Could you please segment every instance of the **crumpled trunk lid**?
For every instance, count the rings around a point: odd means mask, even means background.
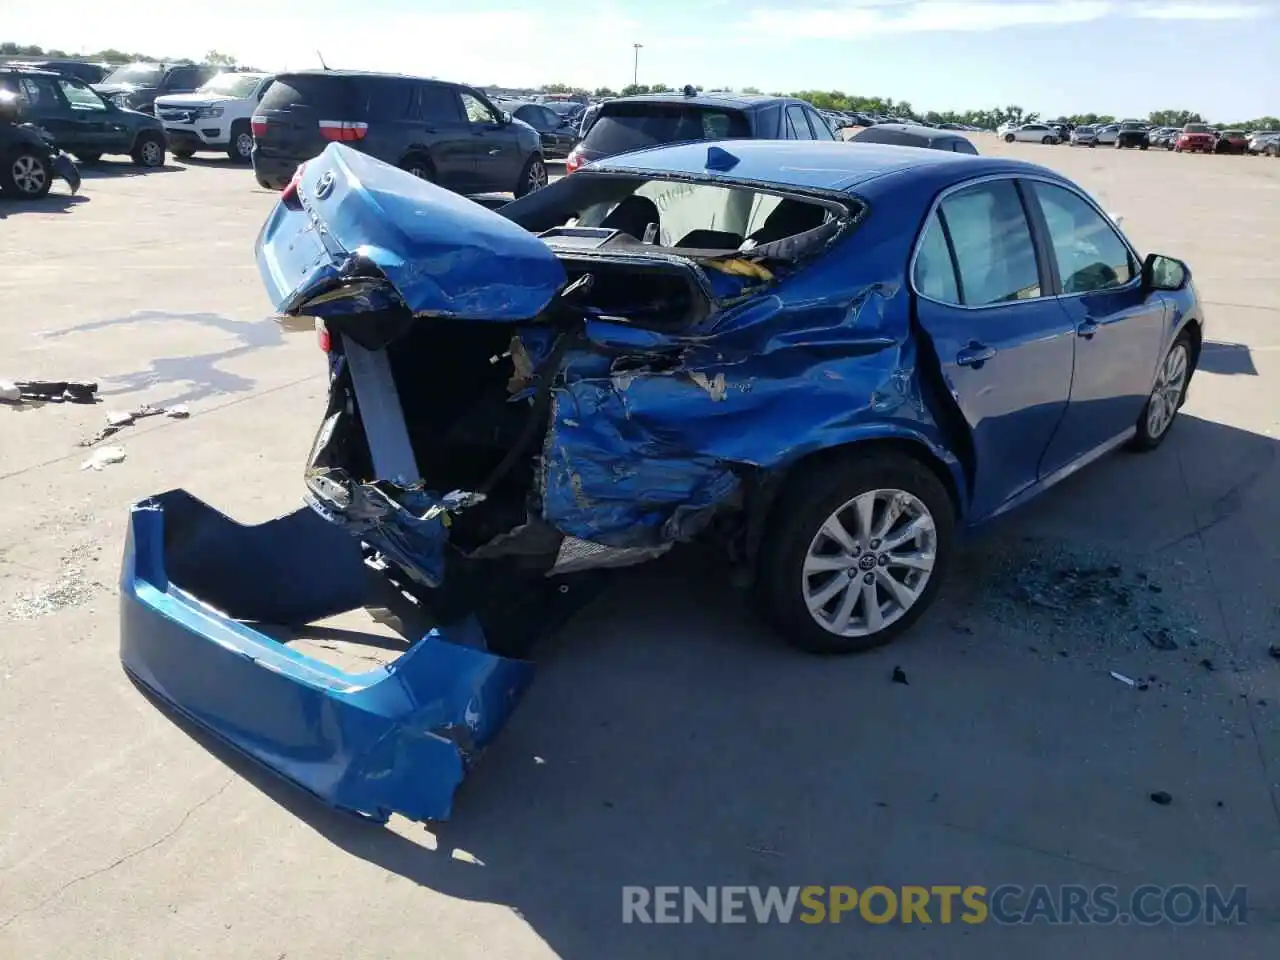
[[[277,309],[286,314],[313,295],[370,265],[387,278],[412,314],[500,322],[526,321],[538,315],[566,283],[566,272],[546,243],[521,227],[474,202],[335,142],[304,166],[260,231],[256,246],[260,274]]]

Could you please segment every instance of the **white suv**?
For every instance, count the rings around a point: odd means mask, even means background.
[[[155,98],[155,114],[164,126],[173,156],[185,160],[198,151],[226,152],[235,162],[250,162],[253,142],[250,120],[261,98],[274,79],[273,75],[247,72],[227,72],[218,74],[193,93],[168,95]]]

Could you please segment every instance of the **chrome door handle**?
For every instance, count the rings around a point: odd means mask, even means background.
[[[968,346],[957,354],[955,362],[959,365],[980,368],[984,363],[994,358],[997,353],[996,349],[972,340]]]
[[[495,156],[499,155],[502,151],[498,148],[488,150],[488,156]]]
[[[1083,322],[1077,327],[1077,334],[1084,339],[1091,339],[1098,331],[1098,323],[1091,319]]]

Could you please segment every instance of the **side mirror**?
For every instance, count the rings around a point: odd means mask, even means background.
[[[513,123],[513,118],[511,113],[505,110],[500,112],[499,124],[503,126],[509,125]]]
[[[1190,281],[1190,271],[1185,262],[1159,254],[1149,254],[1144,260],[1142,270],[1142,280],[1144,289],[1151,291],[1176,291],[1184,289]]]

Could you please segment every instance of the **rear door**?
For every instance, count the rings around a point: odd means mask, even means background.
[[[442,187],[461,192],[470,192],[477,180],[475,155],[476,147],[469,124],[463,114],[461,101],[455,89],[445,84],[419,82],[417,94],[417,121],[420,132],[420,138],[435,169],[437,181]]]
[[[79,124],[58,89],[56,78],[51,75],[27,74],[15,74],[4,78],[4,87],[23,99],[21,120],[30,122],[44,129],[54,137],[60,148],[71,149],[80,142],[86,128]]]
[[[1061,295],[1057,300],[1074,329],[1075,372],[1068,411],[1046,455],[1042,472],[1048,474],[1110,441],[1134,427],[1151,391],[1156,369],[1164,349],[1166,306],[1163,295],[1143,290],[1138,259],[1101,211],[1081,195],[1061,185],[1023,180],[1024,191],[1033,198],[1041,214]]]
[[[793,140],[810,140],[814,139],[813,135],[805,115],[804,108],[797,104],[790,104],[785,109],[784,122],[785,138]]]
[[[919,323],[931,340],[949,393],[954,396],[972,432],[976,460],[971,514],[975,520],[994,514],[1038,480],[1040,463],[1067,409],[1072,386],[1074,327],[1054,297],[1046,262],[1037,252],[1024,200],[1013,178],[994,178],[960,185],[944,193],[921,234],[911,270]]]

